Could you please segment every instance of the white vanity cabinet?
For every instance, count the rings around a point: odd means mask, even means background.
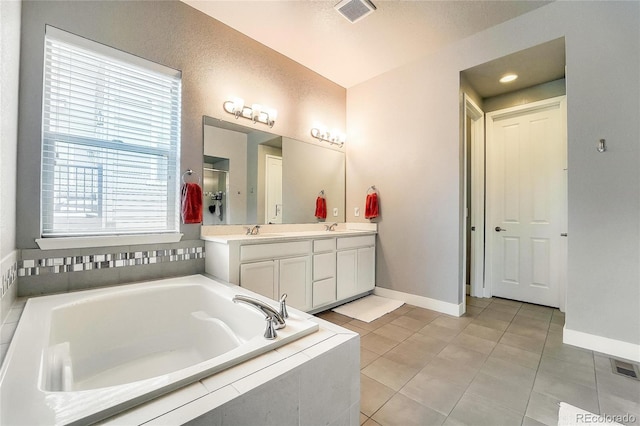
[[[375,236],[371,235],[365,236],[337,238],[337,300],[344,299],[372,290],[375,285]]]
[[[309,311],[312,307],[311,278],[311,241],[296,241],[292,242],[267,244],[244,245],[240,246],[240,269],[239,284],[243,287],[278,301],[283,292],[287,294],[287,304],[303,311]]]
[[[329,239],[314,240],[313,253],[313,277],[312,294],[313,308],[315,308],[333,303],[337,300],[336,281],[336,238]]]
[[[211,237],[205,240],[205,272],[217,278],[243,287],[277,301],[283,293],[287,293],[287,304],[300,310],[317,312],[373,290],[375,283],[375,234],[358,232],[350,235],[333,235],[305,236],[299,235],[271,237],[266,236],[254,237]]]

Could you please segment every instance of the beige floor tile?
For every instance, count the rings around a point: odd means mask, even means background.
[[[524,336],[508,332],[505,332],[501,339],[499,343],[515,347],[526,350],[532,352],[538,353],[542,353],[544,346],[545,341],[544,338],[536,338]]]
[[[518,380],[498,378],[482,372],[479,372],[474,379],[468,388],[467,392],[482,397],[486,397],[490,396],[490,400],[494,403],[514,411],[524,416],[531,391],[531,387],[524,385],[522,381]]]
[[[469,385],[474,378],[478,373],[480,367],[471,367],[463,365],[456,361],[444,358],[435,357],[421,370],[419,374],[424,374],[436,378],[446,379],[451,382],[465,387]]]
[[[374,380],[363,374],[361,374],[361,392],[360,411],[365,415],[369,417],[374,413],[395,394],[394,390]]]
[[[430,323],[418,331],[418,333],[439,339],[445,341],[450,341],[454,339],[460,332],[460,330],[445,327],[431,323]]]
[[[381,355],[385,353],[394,347],[399,343],[386,337],[385,337],[375,333],[374,331],[370,333],[361,337],[361,346],[379,355]]]
[[[400,342],[404,341],[414,333],[410,330],[391,323],[387,323],[374,331],[375,333],[388,338],[395,341]]]
[[[565,380],[562,380],[556,377],[543,372],[538,372],[534,385],[533,390],[537,392],[557,399],[592,413],[599,413],[598,395],[595,389]]]
[[[541,354],[528,351],[500,343],[498,343],[489,357],[502,359],[537,370],[541,358]]]
[[[473,306],[469,306],[467,305],[465,309],[465,313],[464,313],[463,317],[469,317],[474,318],[478,316],[484,309],[484,308]]]
[[[361,425],[365,423],[369,418],[361,412],[360,413],[360,419],[359,424]]]
[[[448,342],[444,340],[434,337],[420,333],[415,333],[406,340],[404,341],[410,343],[415,344],[420,350],[434,354],[438,354],[440,352],[447,346]]]
[[[512,322],[508,328],[507,328],[506,332],[517,334],[522,336],[535,338],[539,340],[545,340],[547,335],[547,330],[542,330],[538,328],[518,323]]]
[[[400,393],[423,405],[439,412],[444,415],[448,415],[454,407],[465,391],[465,387],[459,385],[446,380],[429,376],[421,373],[416,376],[401,389]]]
[[[381,426],[380,424],[371,418],[367,418],[369,419],[362,425],[365,426]]]
[[[425,349],[423,345],[416,341],[406,340],[384,354],[384,357],[393,361],[412,367],[422,369],[437,353]]]
[[[550,320],[538,319],[525,316],[520,314],[520,310],[519,313],[512,319],[512,324],[516,324],[530,327],[539,329],[544,332],[548,331]]]
[[[512,316],[516,314],[520,308],[520,306],[501,303],[491,303],[487,308],[488,310],[492,310],[499,311],[510,314]]]
[[[413,332],[416,332],[425,326],[426,324],[424,321],[403,315],[393,320],[390,324],[404,328]]]
[[[498,342],[504,332],[499,330],[479,325],[472,322],[462,332],[462,333],[470,335],[494,342]]]
[[[523,306],[518,312],[517,315],[519,317],[526,317],[532,319],[540,320],[550,322],[552,315],[552,311],[550,308],[542,309],[528,309]]]
[[[523,416],[507,408],[494,404],[490,401],[468,393],[463,395],[447,419],[445,425],[493,426],[502,425],[520,425],[523,419]]]
[[[478,315],[477,318],[482,319],[494,319],[509,322],[511,322],[515,316],[515,312],[505,312],[500,310],[492,309],[493,305],[488,306],[483,312]]]
[[[479,368],[484,362],[488,355],[453,344],[449,344],[439,353],[437,357],[447,359],[458,362],[459,364],[473,368]]]
[[[471,318],[457,317],[453,317],[442,315],[441,316],[433,320],[431,324],[459,331],[462,331],[472,320]]]
[[[507,379],[514,379],[522,382],[524,386],[531,388],[533,385],[537,371],[534,369],[526,367],[511,361],[492,357],[489,357],[483,365],[480,370],[482,372],[498,378]]]
[[[380,356],[380,355],[365,348],[361,345],[360,352],[360,367],[361,369],[367,366],[368,365]]]
[[[426,323],[429,323],[438,317],[442,315],[441,313],[434,311],[418,307],[417,307],[408,312],[404,314],[404,315],[417,320],[422,321]]]
[[[562,402],[555,398],[533,391],[530,397],[526,412],[526,416],[542,424],[552,426],[556,426],[558,422],[559,403]]]
[[[467,334],[461,332],[452,342],[452,343],[487,355],[491,353],[496,344],[496,342],[484,339]]]
[[[588,366],[577,364],[573,362],[550,357],[545,357],[543,354],[539,367],[538,372],[547,374],[563,381],[566,380],[596,389],[596,385],[595,368],[592,366]]]
[[[504,332],[510,324],[510,322],[492,318],[482,317],[479,315],[478,317],[474,318],[472,324],[474,324],[494,329]]]
[[[417,374],[420,368],[408,366],[383,357],[379,357],[362,370],[362,373],[371,378],[396,391],[400,390],[411,378]]]
[[[422,405],[401,394],[396,394],[379,410],[371,417],[382,426],[432,426],[441,425],[444,421],[446,417],[436,411]]]
[[[493,302],[490,298],[479,298],[467,296],[466,300],[466,304],[472,306],[474,306],[484,308]]]

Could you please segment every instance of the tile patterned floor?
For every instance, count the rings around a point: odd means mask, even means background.
[[[640,424],[640,382],[611,373],[609,357],[562,343],[563,313],[556,309],[501,299],[482,299],[467,297],[467,314],[458,318],[406,304],[369,324],[329,311],[317,315],[361,334],[361,424],[366,426],[417,425],[482,425],[495,426],[526,425],[557,425],[559,403],[563,401],[596,414],[620,415],[628,414],[629,424]]]

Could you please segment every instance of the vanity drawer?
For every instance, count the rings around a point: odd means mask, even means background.
[[[331,253],[315,254],[313,257],[313,280],[319,280],[327,278],[334,277],[336,269],[336,254],[332,252]]]
[[[336,238],[329,238],[327,239],[319,239],[313,241],[313,252],[316,253],[321,252],[332,251],[336,249]]]
[[[294,242],[278,243],[260,244],[244,245],[240,247],[240,261],[243,262],[266,259],[271,259],[304,255],[311,253],[311,241],[296,241]]]
[[[368,235],[364,236],[348,237],[337,238],[337,248],[338,250],[362,247],[375,246],[375,235]]]
[[[312,302],[314,308],[320,306],[336,301],[336,282],[335,278],[329,278],[324,280],[318,281],[313,283],[313,295]]]

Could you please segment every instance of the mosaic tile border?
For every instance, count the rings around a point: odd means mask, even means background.
[[[17,282],[18,272],[18,262],[13,262],[10,267],[2,271],[2,286],[0,298],[4,297],[4,296],[9,290],[11,286]]]
[[[203,259],[205,255],[204,247],[192,247],[188,248],[166,249],[91,255],[58,257],[22,260],[17,263],[17,276],[20,277],[83,271],[99,269],[124,267],[190,260]]]

